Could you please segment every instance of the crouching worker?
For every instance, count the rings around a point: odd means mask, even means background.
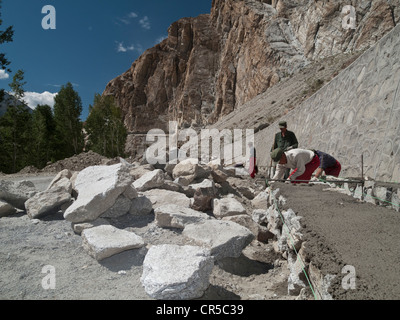
[[[315,177],[319,179],[323,173],[324,171],[326,175],[337,177],[338,177],[341,171],[341,164],[332,156],[328,154],[318,150],[315,150],[315,152],[318,156],[320,161],[320,165],[315,174]]]
[[[284,152],[282,149],[278,148],[271,152],[271,159],[277,163],[277,169],[273,180],[280,180],[284,178],[285,172],[288,168],[293,170],[287,181],[289,181],[292,183],[308,183],[311,179],[312,175],[317,169],[320,165],[320,161],[318,155],[314,151],[301,149],[295,149]]]

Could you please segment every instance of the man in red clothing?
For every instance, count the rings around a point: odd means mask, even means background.
[[[341,171],[341,164],[332,156],[328,154],[318,150],[315,150],[315,152],[318,156],[320,160],[320,165],[315,175],[316,178],[320,178],[320,177],[324,171],[326,175],[328,175],[338,177]]]
[[[318,155],[314,151],[301,149],[295,149],[284,152],[281,148],[276,148],[271,154],[271,158],[273,161],[278,163],[276,173],[272,180],[280,180],[284,178],[285,172],[287,168],[295,170],[291,174],[287,180],[293,183],[308,183],[311,179],[311,177],[314,172],[320,165],[320,161]]]

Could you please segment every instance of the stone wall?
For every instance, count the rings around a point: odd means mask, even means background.
[[[400,30],[400,26],[397,26],[337,77],[311,97],[281,119],[288,121],[289,130],[294,131],[299,139],[299,148],[312,148],[327,152],[335,157],[341,162],[343,169],[341,176],[352,177],[359,177],[361,173],[361,155],[364,154],[364,174],[376,180],[391,182],[400,181]],[[257,134],[255,138],[259,156],[258,161],[259,166],[268,166],[270,162],[269,152],[273,142],[274,134],[279,131],[277,122]]]

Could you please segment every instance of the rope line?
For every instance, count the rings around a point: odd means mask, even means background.
[[[295,252],[297,258],[301,263],[302,270],[307,280],[309,286],[313,294],[315,300],[318,300],[317,296],[312,285],[310,280],[305,269],[305,264],[296,249],[294,244],[294,240],[291,235],[289,229],[281,212],[277,204],[277,201],[274,195],[271,193],[273,200],[275,209],[278,211],[281,220],[284,226],[286,227],[289,238],[292,246]]]

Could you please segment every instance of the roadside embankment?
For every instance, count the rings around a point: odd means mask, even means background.
[[[400,225],[400,217],[397,211],[389,208],[380,206],[354,198],[354,193],[357,188],[346,185],[337,192],[325,185],[305,185],[295,186],[276,182],[270,190],[270,208],[273,212],[272,217],[281,215],[284,219],[277,231],[279,232],[277,246],[283,255],[287,256],[290,270],[289,285],[292,279],[293,290],[311,292],[315,299],[356,300],[370,299],[379,300],[399,299],[400,295],[400,282],[397,275],[400,271],[400,254],[395,245],[400,242],[400,236],[398,232]],[[368,193],[375,194],[384,187],[378,184]],[[380,204],[380,200],[374,199]]]

